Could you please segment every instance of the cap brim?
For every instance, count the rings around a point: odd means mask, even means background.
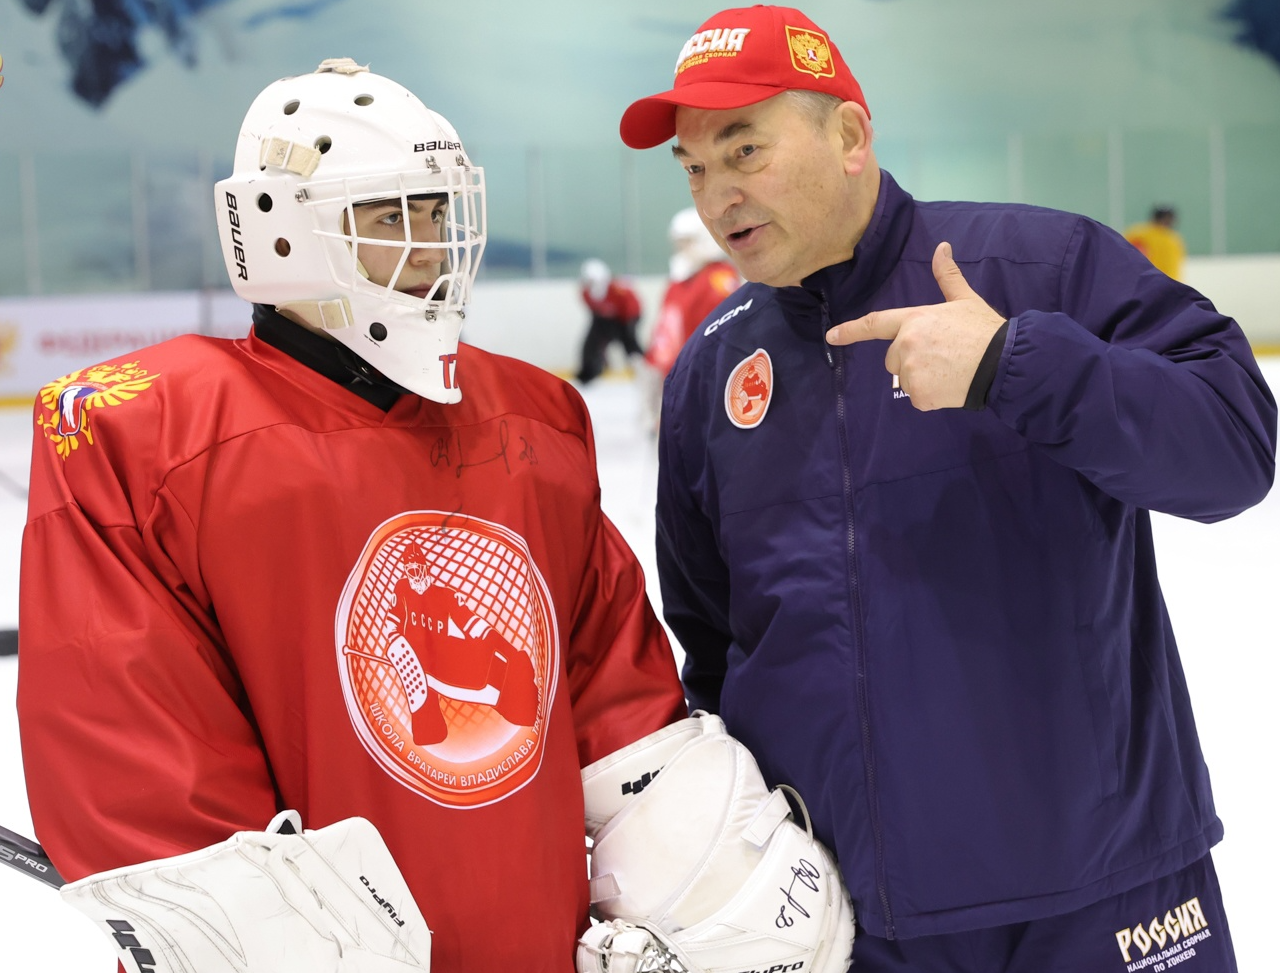
[[[788,90],[783,87],[744,83],[718,82],[704,82],[687,85],[638,100],[626,109],[620,123],[620,135],[625,144],[634,149],[645,149],[659,145],[675,136],[675,118],[677,108],[681,106],[700,109],[721,110],[745,107],[767,99]]]

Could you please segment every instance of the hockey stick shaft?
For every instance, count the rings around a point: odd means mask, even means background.
[[[41,846],[35,842],[0,826],[0,862],[16,869],[56,889],[60,888],[66,883],[54,866]]]

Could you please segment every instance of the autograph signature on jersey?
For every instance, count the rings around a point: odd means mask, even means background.
[[[94,436],[90,421],[92,410],[107,406],[117,406],[134,398],[152,385],[158,374],[150,374],[136,361],[124,363],[101,364],[73,372],[44,386],[38,395],[44,412],[36,418],[37,426],[54,445],[58,454],[65,460],[79,446],[82,436],[86,445],[94,445]]]
[[[491,442],[487,447],[481,446],[479,454],[464,447],[461,430],[454,430],[444,436],[439,437],[432,445],[430,456],[432,466],[438,468],[442,466],[454,468],[456,477],[461,477],[465,470],[500,461],[509,475],[512,471],[512,459],[532,466],[539,464],[534,446],[525,436],[519,436],[516,444],[511,444],[511,436],[506,420],[500,420],[498,427],[498,441],[495,447]]]

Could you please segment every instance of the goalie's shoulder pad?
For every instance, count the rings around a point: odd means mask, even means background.
[[[706,971],[787,968],[800,961],[806,973],[840,973],[847,968],[854,931],[852,907],[833,858],[812,835],[809,825],[797,827],[783,789],[769,790],[750,751],[728,733],[719,717],[698,713],[588,767],[583,773],[589,815],[600,819],[591,856],[591,895],[597,917],[647,928],[687,965]],[[642,769],[651,775],[639,792],[620,796],[622,784],[643,778]],[[600,954],[599,945],[579,953],[580,962]],[[629,928],[621,942],[635,938]]]

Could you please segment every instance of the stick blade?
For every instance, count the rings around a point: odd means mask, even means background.
[[[53,865],[43,848],[34,841],[0,826],[0,862],[13,868],[58,890],[66,883]]]

